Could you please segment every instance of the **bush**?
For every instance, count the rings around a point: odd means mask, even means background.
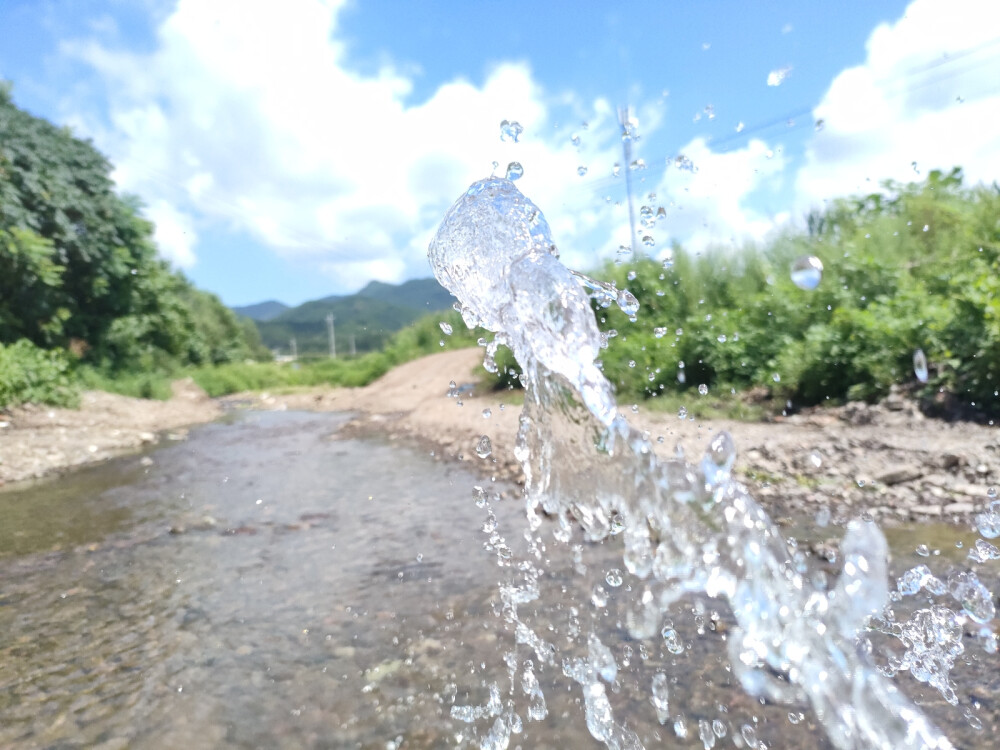
[[[0,409],[26,403],[47,404],[56,406],[75,407],[79,402],[79,393],[70,373],[70,364],[65,353],[60,350],[42,350],[25,338],[11,345],[0,344]]]

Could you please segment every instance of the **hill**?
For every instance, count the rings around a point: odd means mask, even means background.
[[[381,348],[390,335],[430,312],[451,309],[454,299],[435,279],[410,280],[400,285],[372,282],[355,294],[329,297],[304,303],[298,307],[285,309],[271,318],[255,318],[263,343],[270,349],[288,353],[291,340],[294,336],[299,354],[326,354],[330,350],[326,317],[333,314],[337,353],[366,352]],[[260,303],[241,309],[258,308],[270,303]]]
[[[267,321],[271,320],[290,308],[289,306],[279,301],[271,300],[240,307],[231,307],[232,311],[239,315],[249,318],[255,321]]]

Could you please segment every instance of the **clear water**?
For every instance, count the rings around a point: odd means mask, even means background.
[[[505,660],[514,693],[518,672],[540,663],[559,669],[577,690],[590,736],[613,748],[640,748],[646,744],[629,719],[617,719],[607,691],[616,687],[616,672],[603,644],[584,628],[553,640],[531,612],[552,595],[542,585],[548,573],[543,548],[556,543],[577,549],[618,536],[626,578],[618,567],[596,571],[581,562],[576,572],[594,584],[590,602],[601,611],[611,592],[626,588],[625,617],[617,622],[630,641],[655,647],[677,642],[673,621],[681,605],[699,596],[716,600],[736,621],[714,652],[749,696],[795,708],[796,725],[805,719],[804,705],[835,747],[947,748],[953,745],[892,678],[902,671],[935,688],[950,703],[959,703],[949,672],[963,653],[963,628],[982,626],[976,633],[983,658],[996,654],[996,640],[989,628],[996,615],[991,593],[972,570],[954,570],[928,594],[946,599],[900,617],[906,584],[890,592],[887,541],[870,518],[851,521],[839,545],[842,566],[835,576],[810,569],[804,554],[788,541],[744,487],[730,478],[737,450],[728,434],[717,434],[700,459],[688,464],[682,456],[664,457],[618,413],[611,387],[595,362],[603,343],[590,306],[590,290],[600,304],[607,305],[608,290],[560,265],[542,212],[508,180],[493,178],[474,183],[449,210],[428,251],[437,278],[461,300],[466,320],[489,328],[512,349],[523,370],[526,391],[516,454],[525,472],[529,552],[517,565],[523,579],[501,586],[502,618],[518,646]],[[503,704],[494,696],[482,706],[458,706],[456,716],[469,723],[484,748],[505,748],[524,723],[524,710],[514,698]],[[816,288],[823,264],[809,256],[792,267],[793,281],[804,289]],[[698,719],[698,737],[707,749],[732,731],[722,719]],[[662,680],[656,671],[642,678],[650,688],[639,692],[664,716]],[[873,655],[882,635],[906,647],[881,665]],[[971,727],[981,726],[974,700],[965,712]],[[682,713],[676,718],[681,728],[691,717]],[[573,656],[586,642],[587,656]]]

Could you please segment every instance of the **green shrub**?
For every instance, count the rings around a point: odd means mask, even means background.
[[[79,401],[79,394],[75,383],[70,375],[70,362],[62,350],[42,350],[25,338],[9,345],[0,344],[0,409],[26,403],[47,404],[56,406],[75,407]]]

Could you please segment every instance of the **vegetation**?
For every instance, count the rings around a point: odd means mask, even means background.
[[[32,386],[25,380],[21,391],[2,391],[0,406],[31,399],[63,402],[70,369],[91,368],[109,378],[191,366],[239,361],[262,354],[259,336],[214,296],[196,289],[158,257],[152,239],[152,225],[140,216],[138,199],[116,195],[110,177],[111,165],[91,144],[14,106],[8,87],[0,86],[0,344],[5,345],[5,367],[32,373]],[[37,379],[48,376],[53,379],[48,390]],[[43,358],[37,350],[53,353]]]
[[[998,186],[964,188],[960,169],[947,174],[932,172],[923,184],[886,184],[884,193],[836,201],[827,211],[810,215],[807,232],[787,231],[764,246],[712,250],[695,256],[674,247],[672,266],[645,260],[629,266],[608,266],[597,274],[633,291],[642,305],[635,323],[616,310],[599,311],[603,329],[618,331],[603,359],[605,372],[624,397],[651,397],[706,385],[710,391],[757,388],[799,405],[858,399],[874,400],[887,394],[893,383],[917,383],[913,368],[914,350],[923,349],[930,363],[930,381],[919,393],[928,400],[944,392],[984,412],[996,412],[1000,403],[1000,199]],[[799,288],[790,280],[789,265],[800,256],[817,256],[825,266],[821,284],[811,292]]]

